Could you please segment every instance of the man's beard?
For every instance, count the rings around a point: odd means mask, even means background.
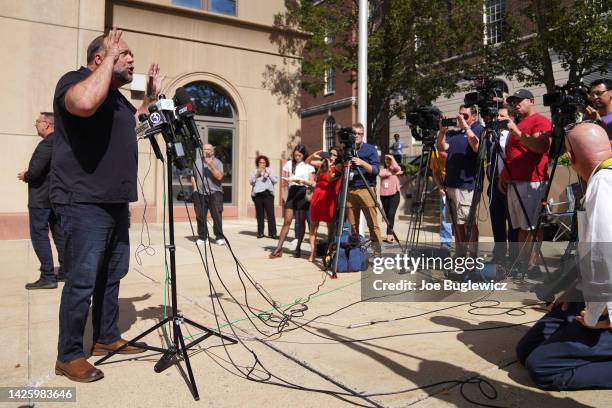
[[[131,75],[127,69],[123,71],[113,71],[113,78],[117,81],[123,84],[127,84],[132,82],[133,77],[132,73]]]

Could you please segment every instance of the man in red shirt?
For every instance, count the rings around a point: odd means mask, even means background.
[[[521,89],[508,98],[515,114],[521,118],[520,123],[516,124],[507,114],[499,117],[503,120],[508,120],[508,128],[510,132],[506,147],[506,159],[507,165],[504,169],[498,185],[502,192],[507,192],[508,208],[513,226],[519,228],[518,242],[533,242],[533,231],[536,226],[541,208],[541,201],[545,192],[548,178],[548,153],[551,143],[550,134],[552,127],[550,120],[535,111],[533,94],[529,90]],[[528,264],[528,276],[534,277],[540,273],[538,268],[535,264],[538,252],[532,250],[532,245],[526,245],[521,254],[531,254]],[[524,212],[520,202],[524,205]],[[538,239],[541,243],[541,235]]]

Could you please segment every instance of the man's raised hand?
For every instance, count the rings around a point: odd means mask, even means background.
[[[120,39],[122,35],[122,31],[117,29],[115,26],[110,31],[105,37],[103,42],[104,48],[104,56],[113,59],[113,62],[116,62],[121,54],[121,49],[119,45]]]
[[[162,82],[164,78],[160,73],[160,69],[158,63],[152,63],[149,67],[148,73],[147,90],[147,96],[150,98],[157,98],[161,92],[162,86]]]

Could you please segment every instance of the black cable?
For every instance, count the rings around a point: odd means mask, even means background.
[[[417,335],[426,333],[407,333],[363,339],[354,339],[341,341],[313,332],[305,327],[321,317],[330,316],[366,300],[361,300],[342,307],[330,313],[319,315],[302,324],[297,324],[292,320],[297,320],[302,317],[308,308],[305,302],[289,306],[283,310],[279,310],[278,303],[272,299],[262,286],[251,277],[235,255],[230,243],[226,240],[227,246],[236,264],[236,271],[244,290],[246,307],[255,316],[268,327],[276,327],[278,331],[271,335],[262,332],[248,314],[223,281],[216,265],[211,245],[204,247],[204,254],[198,249],[209,284],[209,289],[214,318],[219,332],[221,332],[216,303],[228,323],[230,320],[218,297],[213,295],[217,292],[212,282],[208,257],[209,248],[213,267],[220,282],[228,294],[247,316],[250,322],[259,333],[267,337],[277,335],[300,328],[315,336],[332,340],[336,343],[358,342],[402,336]],[[222,339],[222,346],[232,366],[245,378],[249,380],[294,389],[324,393],[354,404],[359,405],[341,396],[356,396],[349,394],[345,395],[340,392],[307,388],[294,384],[271,373],[262,363],[255,352],[248,347],[230,324],[230,329],[237,341],[253,355],[254,363],[249,366],[240,366],[236,364],[227,348],[226,342]],[[492,407],[496,406],[478,403],[468,398],[463,391],[463,387],[467,384],[478,384],[479,389],[484,396],[489,399],[497,399],[497,390],[486,380],[475,377],[467,380],[450,380],[415,388],[424,389],[443,384],[451,384],[460,385],[460,392],[467,401],[479,405]],[[279,314],[254,312],[248,301],[246,284],[243,279],[242,273],[257,291]],[[471,302],[414,315],[401,317],[393,320],[403,320],[469,304],[472,308],[467,311],[471,314],[480,314],[473,311],[480,309],[499,309],[499,301],[493,305],[478,306]],[[521,323],[484,328],[478,328],[459,330],[443,330],[428,333],[435,333],[490,330],[519,326],[526,323]],[[506,308],[507,311],[489,315],[508,314],[514,316],[513,311],[523,311],[519,308]],[[307,302],[324,285],[327,274],[319,285],[316,291],[307,297]],[[191,230],[195,236],[192,220],[187,207],[188,218]],[[256,378],[255,373],[266,373],[266,378]],[[483,383],[489,387],[492,393],[486,393]],[[283,383],[275,383],[271,378],[277,379]],[[406,392],[410,390],[392,392],[395,393]],[[291,322],[296,327],[288,327]],[[276,326],[267,323],[274,322]],[[382,392],[378,395],[388,395]]]

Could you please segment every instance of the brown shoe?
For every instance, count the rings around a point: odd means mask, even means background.
[[[124,339],[120,339],[110,344],[95,343],[92,349],[91,356],[103,356],[108,354],[116,350],[120,347],[128,342],[128,341]],[[146,349],[136,346],[146,346],[147,344],[143,342],[137,342],[132,345],[126,347],[121,350],[118,354],[135,354],[144,352]]]
[[[92,365],[84,358],[77,358],[77,359],[67,362],[56,361],[55,372],[56,375],[62,375],[68,377],[70,380],[78,382],[91,382],[99,380],[104,377],[104,373]]]
[[[269,254],[269,259],[273,259],[282,257],[283,253],[283,252],[282,248],[276,248],[273,252]]]

